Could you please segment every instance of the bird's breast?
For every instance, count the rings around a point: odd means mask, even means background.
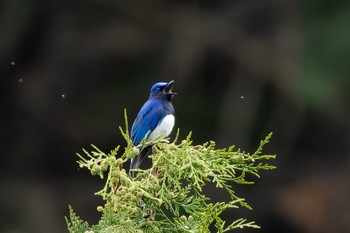
[[[153,131],[152,131],[147,139],[147,141],[149,141],[158,137],[160,138],[164,138],[170,135],[171,132],[174,126],[175,120],[175,119],[174,115],[168,114],[170,115],[167,115],[161,120]]]

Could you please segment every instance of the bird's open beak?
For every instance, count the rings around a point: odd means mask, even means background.
[[[173,80],[171,81],[170,81],[164,89],[164,93],[170,95],[176,95],[176,93],[172,92],[172,85],[173,87],[174,80]]]

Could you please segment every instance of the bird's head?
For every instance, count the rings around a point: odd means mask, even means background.
[[[150,92],[150,98],[163,98],[169,101],[171,101],[174,95],[176,95],[176,93],[172,92],[172,87],[174,82],[173,80],[167,83],[165,82],[159,82],[153,85]]]

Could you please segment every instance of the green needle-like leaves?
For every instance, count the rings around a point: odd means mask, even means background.
[[[127,145],[122,154],[118,157],[119,147],[106,154],[93,145],[91,153],[83,148],[84,155],[77,154],[79,158],[78,163],[81,168],[87,168],[93,175],[97,175],[102,178],[106,177],[104,188],[96,193],[105,201],[105,205],[96,208],[103,214],[98,224],[90,226],[79,218],[70,207],[70,220],[66,219],[69,232],[76,233],[156,232],[209,232],[209,226],[215,226],[218,232],[226,232],[236,229],[246,227],[260,228],[253,222],[242,218],[225,221],[220,217],[224,211],[241,207],[252,209],[245,200],[234,193],[233,186],[240,184],[254,184],[245,178],[248,173],[258,177],[261,170],[268,170],[276,168],[266,162],[270,159],[274,159],[276,155],[267,155],[262,153],[262,149],[269,141],[272,135],[271,133],[261,142],[257,150],[252,154],[246,153],[239,150],[234,150],[234,146],[224,149],[217,149],[215,143],[211,141],[200,145],[193,145],[190,133],[185,140],[178,142],[179,130],[173,143],[167,139],[155,140],[151,142],[141,141],[142,146],[153,145],[151,157],[153,163],[152,167],[144,170],[138,169],[136,177],[131,178],[124,168],[124,164],[139,153],[138,149],[134,147],[129,137],[127,117],[125,111],[125,130],[120,128],[121,133],[125,139]],[[203,192],[203,188],[210,183],[214,183],[219,192],[227,192],[230,200],[217,202],[213,200]]]

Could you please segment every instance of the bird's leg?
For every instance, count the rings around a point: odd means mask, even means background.
[[[121,184],[120,180],[120,176],[118,179],[118,180],[115,185],[114,192],[115,193],[116,193]],[[122,170],[122,165],[119,165],[119,170]]]
[[[153,176],[158,176],[160,173],[158,169],[157,168],[153,168],[152,173]]]
[[[152,170],[152,175],[157,176],[161,175],[160,174],[160,172],[155,166]],[[151,154],[153,154],[155,151],[155,149],[154,149],[156,145],[152,145],[150,152],[151,150]]]

